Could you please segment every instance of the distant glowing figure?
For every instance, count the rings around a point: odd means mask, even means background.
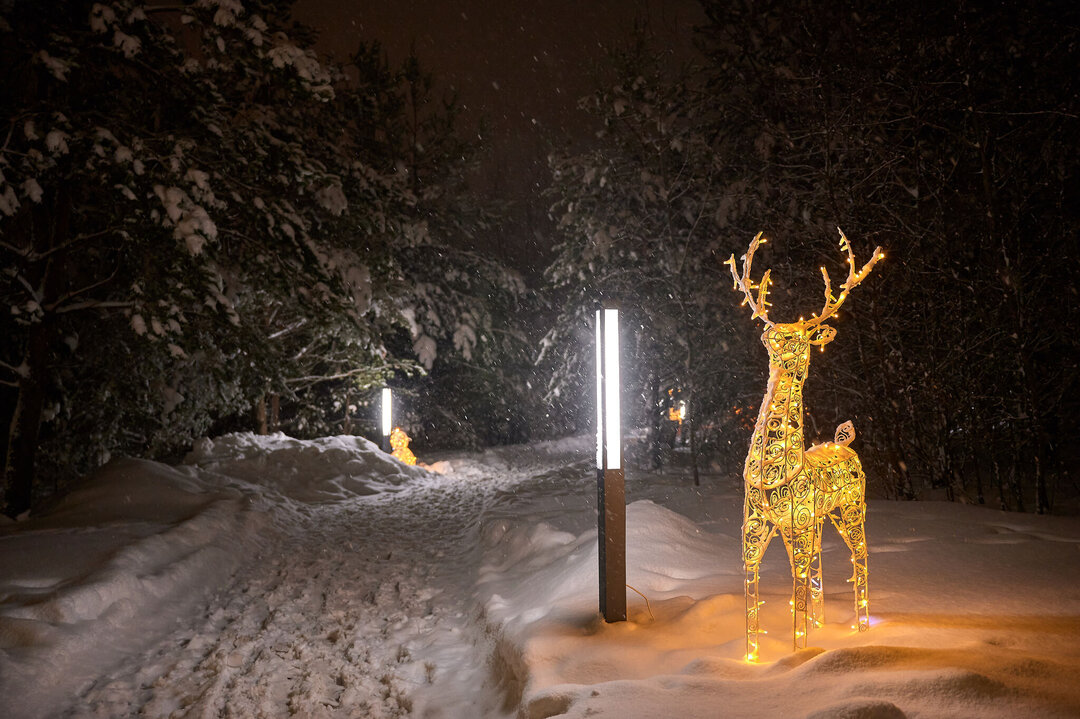
[[[773,536],[780,534],[787,549],[793,577],[792,615],[794,649],[805,648],[810,623],[819,628],[824,621],[821,556],[821,537],[825,517],[829,518],[851,551],[857,627],[860,632],[869,629],[867,550],[864,531],[865,503],[865,476],[856,452],[847,446],[855,437],[850,421],[838,426],[834,441],[804,449],[802,387],[807,376],[811,344],[822,348],[835,337],[836,330],[823,322],[834,316],[852,289],[862,281],[883,256],[880,247],[858,272],[850,245],[841,230],[840,248],[847,253],[848,275],[838,296],[833,296],[830,278],[824,266],[825,304],[821,314],[789,324],[776,324],[768,318],[770,273],[767,269],[759,284],[750,278],[753,255],[764,240],[759,232],[744,255],[742,276],[737,272],[734,254],[728,261],[736,288],[742,291],[755,319],[760,318],[767,326],[761,337],[770,358],[770,375],[744,466],[745,493],[743,534],[746,610],[746,659],[758,660],[759,608],[759,564]]]
[[[392,456],[404,463],[408,465],[416,465],[417,459],[408,446],[410,441],[409,436],[399,427],[395,427],[390,434],[390,442],[392,449]]]
[[[673,399],[674,404],[669,407],[668,414],[669,421],[676,422],[680,424],[686,419],[687,413],[687,402],[684,400],[678,400],[676,403]],[[669,389],[669,396],[674,396],[674,391]]]

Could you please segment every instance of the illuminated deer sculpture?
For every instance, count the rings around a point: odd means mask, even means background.
[[[825,517],[833,523],[852,553],[856,622],[860,632],[869,629],[867,558],[864,529],[865,503],[865,476],[856,452],[847,446],[855,435],[850,421],[838,426],[834,441],[804,449],[802,388],[807,376],[811,344],[822,349],[837,333],[824,322],[834,316],[849,294],[869,273],[882,255],[880,246],[862,269],[857,269],[848,239],[840,231],[840,248],[847,253],[848,276],[835,297],[827,270],[821,267],[825,285],[824,310],[807,320],[784,324],[772,322],[768,315],[769,269],[758,284],[750,278],[753,255],[764,240],[759,232],[743,257],[742,275],[737,272],[734,254],[728,261],[736,287],[746,295],[744,302],[766,326],[761,338],[770,358],[770,375],[744,466],[745,495],[743,533],[746,609],[746,659],[754,662],[758,659],[759,608],[759,564],[772,538],[779,533],[787,549],[793,577],[792,613],[794,649],[804,648],[810,623],[819,628],[824,621],[821,558],[821,538]]]

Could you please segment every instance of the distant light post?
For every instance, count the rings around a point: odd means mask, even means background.
[[[390,388],[387,387],[382,389],[381,399],[382,417],[382,432],[381,449],[385,452],[391,452],[390,440],[390,436],[392,429],[392,393]]]
[[[599,606],[606,622],[626,621],[625,515],[625,478],[621,463],[619,320],[617,307],[606,305],[596,311],[597,437],[596,459],[598,496]]]

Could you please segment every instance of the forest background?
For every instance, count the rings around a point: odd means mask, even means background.
[[[845,306],[836,341],[813,363],[805,394],[809,438],[830,439],[836,423],[853,419],[873,495],[894,498],[949,498],[1023,511],[1069,511],[1080,497],[1076,476],[1078,304],[1078,12],[1071,3],[929,4],[914,13],[906,3],[703,2],[694,63],[681,63],[643,27],[632,40],[611,49],[579,111],[596,130],[585,145],[550,138],[544,272],[523,272],[478,249],[495,236],[513,246],[513,207],[487,199],[469,183],[485,141],[414,56],[393,65],[377,43],[360,44],[347,64],[316,56],[313,32],[294,23],[287,1],[199,0],[181,7],[57,0],[50,14],[18,0],[0,4],[0,301],[0,391],[5,513],[14,516],[116,455],[175,457],[200,436],[244,429],[307,436],[374,432],[376,390],[387,383],[399,392],[402,423],[420,449],[498,444],[589,431],[592,420],[592,312],[603,298],[624,308],[625,423],[636,428],[629,456],[643,468],[687,464],[695,482],[701,470],[738,473],[766,381],[767,359],[723,262],[762,229],[771,240],[756,262],[773,270],[774,319],[792,320],[821,306],[821,265],[844,277],[835,227],[843,228],[861,259],[880,244],[888,256]],[[680,400],[690,408],[675,444],[667,409]]]

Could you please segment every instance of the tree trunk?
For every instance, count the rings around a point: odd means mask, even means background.
[[[1048,496],[1046,478],[1042,468],[1042,463],[1038,453],[1041,449],[1040,445],[1034,457],[1036,507],[1035,510],[1037,514],[1048,514],[1051,510]]]
[[[280,428],[280,395],[277,393],[271,393],[270,396],[268,423],[270,432],[277,432]]]
[[[695,486],[700,486],[699,469],[699,462],[694,421],[692,417],[688,417],[683,421],[687,426],[689,433],[689,442],[691,458],[693,479]],[[687,400],[689,406],[689,404],[691,398]]]
[[[1008,508],[1004,493],[1004,485],[999,462],[995,455],[992,461],[993,478],[997,486],[999,509],[1007,512]]]
[[[878,297],[876,292],[870,303],[872,327],[877,366],[875,373],[880,380],[884,397],[890,401],[885,411],[890,419],[888,424],[895,428],[901,426],[900,418],[901,412],[897,397],[899,392],[892,379],[894,369],[888,359],[884,344]],[[890,489],[895,499],[914,500],[915,496],[908,469],[907,458],[899,439],[903,432],[891,431],[884,433],[884,441],[887,457],[889,474],[898,474],[898,480],[889,479]],[[862,339],[860,334],[858,341],[860,357],[864,367],[869,367],[869,363],[865,357],[862,346]]]
[[[1022,512],[1026,511],[1025,506],[1022,487],[1018,477],[1017,463],[1020,459],[1015,456],[1012,465],[1010,468],[1010,482],[1013,493],[1017,511]]]
[[[6,455],[4,459],[2,511],[14,518],[31,508],[35,479],[36,458],[46,392],[49,385],[51,340],[56,318],[47,308],[41,321],[29,327],[24,355],[25,375],[20,377],[16,405],[11,417]],[[22,228],[35,251],[46,258],[32,263],[26,270],[32,286],[41,288],[39,303],[45,309],[58,298],[64,261],[62,252],[53,256],[52,249],[63,246],[70,234],[71,198],[67,188],[61,186],[52,203],[35,205],[21,216]]]
[[[649,415],[650,419],[650,428],[649,447],[652,469],[658,471],[662,468],[662,443],[661,439],[663,422],[667,419],[663,416],[663,407],[660,400],[660,381],[658,372],[654,370],[651,374],[650,382],[651,388],[651,394]]]
[[[268,435],[267,407],[265,394],[261,394],[255,404],[254,410],[256,426],[256,432],[260,435]]]
[[[24,361],[30,372],[19,383],[17,401],[10,425],[7,449],[4,466],[4,513],[15,518],[29,509],[32,502],[35,471],[35,460],[39,439],[42,414],[47,384],[49,340],[49,327],[44,322],[33,325],[30,330]]]
[[[1015,506],[1017,511],[1021,512],[1025,512],[1025,505],[1021,483],[1018,471],[1021,460],[1017,433],[1015,427],[1010,433],[1010,446],[1012,449],[1012,456],[1009,469],[1009,483],[1013,496]]]
[[[700,486],[699,465],[694,418],[698,410],[694,396],[694,364],[693,344],[691,336],[691,328],[684,315],[684,326],[686,330],[686,337],[687,347],[685,381],[687,385],[686,390],[686,402],[688,409],[687,416],[682,420],[689,434],[689,445],[694,486]]]
[[[350,392],[347,390],[345,394],[344,407],[344,420],[342,433],[345,435],[351,435],[352,431],[350,411]]]

